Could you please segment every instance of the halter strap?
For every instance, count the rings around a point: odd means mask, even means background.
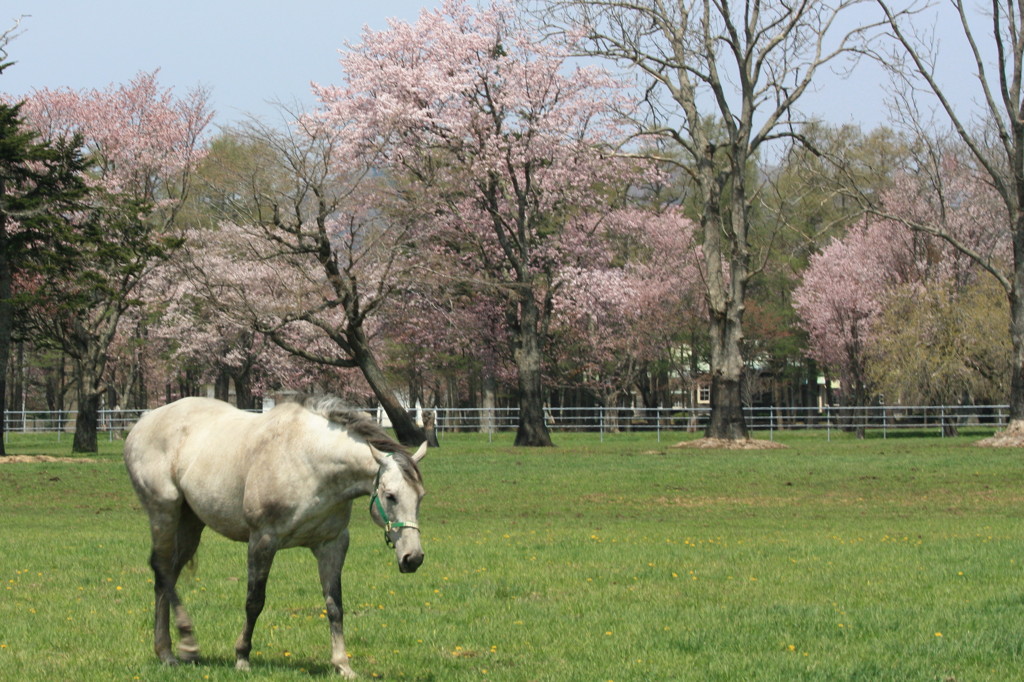
[[[379,492],[379,488],[381,476],[381,466],[378,470],[374,483],[374,488],[372,493],[370,502],[371,510],[375,509],[385,524],[384,531],[385,542],[390,547],[394,547],[394,543],[388,534],[393,530],[413,529],[419,532],[419,527],[417,523],[408,521],[391,521],[383,504],[380,499]],[[393,455],[389,453],[385,455],[390,458]]]

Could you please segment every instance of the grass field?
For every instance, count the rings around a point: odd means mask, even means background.
[[[421,516],[427,561],[415,575],[400,575],[380,533],[362,512],[357,516],[344,580],[347,639],[354,669],[365,678],[394,680],[954,680],[1024,680],[1024,452],[972,447],[970,438],[903,437],[824,440],[821,434],[775,434],[788,450],[732,451],[675,450],[650,435],[556,435],[556,449],[516,450],[507,439],[449,434],[423,464],[429,492]],[[205,662],[197,667],[161,668],[152,652],[148,526],[130,488],[114,442],[91,463],[0,463],[0,680],[176,680],[303,679],[330,674],[328,637],[312,556],[301,549],[280,553],[271,576],[267,605],[254,638],[253,671],[244,675],[233,670],[233,644],[242,623],[245,588],[244,547],[207,533],[196,572],[183,578],[182,593],[195,622]],[[66,455],[70,443],[18,441],[13,433],[7,451]]]

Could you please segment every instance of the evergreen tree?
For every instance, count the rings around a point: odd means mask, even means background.
[[[61,217],[82,199],[87,191],[81,176],[83,162],[76,141],[56,140],[44,143],[24,124],[20,103],[10,104],[0,100],[0,456],[5,454],[2,438],[6,405],[6,379],[12,341],[17,330],[17,312],[28,304],[31,296],[25,285],[69,254],[69,243],[63,234],[66,223]],[[12,64],[0,63],[0,74]],[[6,54],[0,48],[0,62]]]
[[[43,342],[62,350],[72,360],[76,391],[77,412],[73,452],[96,452],[100,408],[117,355],[113,350],[126,312],[141,307],[143,283],[152,270],[182,243],[175,228],[177,213],[188,191],[192,168],[203,158],[202,132],[210,119],[205,92],[196,89],[181,100],[159,85],[155,73],[141,73],[127,84],[114,84],[102,90],[35,90],[22,105],[25,121],[50,141],[73,136],[73,149],[79,150],[84,162],[79,170],[90,186],[88,201],[68,217],[66,238],[73,254],[36,280],[46,307],[34,307],[33,330]]]

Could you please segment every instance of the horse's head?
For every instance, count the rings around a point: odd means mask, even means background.
[[[411,457],[402,453],[389,454],[382,453],[371,445],[370,449],[379,467],[370,501],[370,513],[375,523],[384,529],[386,542],[395,549],[399,570],[403,573],[415,572],[423,562],[424,554],[421,546],[418,519],[419,505],[425,493],[422,479],[417,464],[426,455],[427,445],[425,441]]]

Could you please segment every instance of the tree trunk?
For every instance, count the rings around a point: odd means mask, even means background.
[[[553,445],[544,418],[542,384],[541,372],[530,370],[525,375],[520,367],[519,374],[519,422],[514,445],[530,447],[549,447]]]
[[[859,378],[853,382],[855,387],[854,392],[854,405],[855,409],[852,412],[854,423],[854,431],[857,439],[862,440],[866,438],[866,422],[868,413],[867,404],[867,387],[864,381]],[[858,370],[858,376],[863,376],[862,372]]]
[[[541,447],[549,447],[553,445],[545,421],[543,405],[544,401],[541,342],[539,330],[539,311],[533,297],[532,291],[527,291],[521,302],[520,321],[514,351],[514,357],[518,372],[519,400],[519,422],[514,446]]]
[[[490,368],[483,369],[480,431],[483,433],[492,434],[496,432],[496,380],[494,375]]]
[[[81,355],[74,359],[74,372],[76,384],[77,410],[76,425],[72,448],[72,453],[98,453],[97,435],[99,423],[99,410],[105,389],[102,377],[106,364],[105,345],[98,343],[92,338],[95,347],[91,348],[85,343],[80,343]],[[80,334],[79,341],[90,337],[85,334]],[[111,324],[110,330],[114,328],[116,322]],[[111,330],[109,338],[114,335]]]
[[[357,332],[349,334],[354,359],[378,401],[390,420],[399,442],[406,446],[417,447],[427,439],[424,430],[417,425],[407,409],[399,401],[385,374],[381,369],[362,335]]]
[[[75,431],[72,448],[72,453],[98,453],[98,429],[101,394],[85,384],[81,377],[78,388],[78,410]]]
[[[45,390],[47,409],[54,412],[63,412],[65,408],[65,397],[67,388],[66,379],[66,373],[67,359],[65,354],[61,352],[54,363],[46,370],[45,381]]]
[[[6,391],[6,372],[0,372],[0,457],[6,456],[5,441]]]
[[[717,374],[712,376],[711,391],[711,403],[712,407],[710,417],[704,433],[705,438],[733,440],[744,440],[749,438],[743,411],[742,396],[742,380],[728,379]]]
[[[711,326],[711,414],[703,436],[707,438],[734,440],[744,440],[749,437],[743,410],[743,370],[744,366],[740,344],[742,333],[740,324],[725,315],[712,315]]]
[[[222,366],[217,373],[214,383],[214,397],[219,400],[229,403],[230,395],[230,375],[228,369]]]
[[[0,456],[6,455],[4,444],[4,435],[6,416],[6,380],[13,329],[13,318],[14,312],[11,300],[13,281],[13,274],[8,256],[7,235],[7,221],[5,216],[0,215]]]
[[[11,342],[12,354],[8,358],[8,391],[6,404],[11,406],[18,410],[24,407],[26,403],[25,368],[25,344],[23,340],[15,343]],[[21,419],[24,420],[24,414]]]
[[[233,381],[235,388],[236,408],[244,410],[250,410],[255,409],[255,398],[252,391],[251,367],[247,365],[230,374]]]
[[[440,446],[437,438],[435,422],[436,416],[434,410],[425,412],[423,421],[424,423],[423,428],[426,438],[429,447],[437,448]]]
[[[148,398],[146,364],[141,360],[142,353],[141,349],[148,344],[148,335],[146,323],[139,321],[134,330],[134,335],[136,347],[133,357],[131,373],[132,378],[125,393],[125,409],[134,410],[143,410],[148,408]]]
[[[704,212],[701,217],[710,334],[711,415],[705,431],[705,438],[743,440],[749,438],[743,411],[743,379],[744,365],[741,345],[743,338],[742,325],[745,307],[749,254],[747,215],[743,175],[746,171],[746,155],[735,153],[744,147],[738,143],[731,145],[733,153],[728,162],[730,166],[728,207],[723,206],[723,187],[720,183],[715,156],[716,146],[705,140],[702,157],[699,161],[699,186]],[[690,113],[689,120],[696,120],[696,113]]]
[[[1015,255],[1015,278],[1014,285],[1009,295],[1010,311],[1010,332],[1012,348],[1012,370],[1009,403],[1008,428],[1024,429],[1024,248],[1021,248],[1022,253]],[[1022,238],[1014,241],[1024,241],[1024,230],[1021,230]]]

